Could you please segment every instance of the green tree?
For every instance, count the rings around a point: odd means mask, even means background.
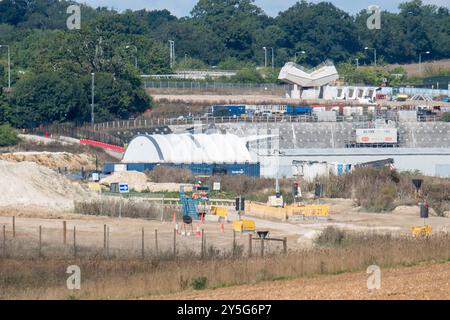
[[[87,107],[87,97],[80,83],[80,79],[76,77],[66,77],[57,73],[43,73],[35,75],[31,75],[19,81],[11,99],[11,103],[14,107],[13,121],[16,126],[24,128],[31,127],[35,127],[41,124],[46,124],[56,122],[61,122],[75,118],[80,113]]]
[[[0,147],[16,145],[19,141],[18,132],[14,129],[8,124],[2,124],[4,125],[0,125]]]

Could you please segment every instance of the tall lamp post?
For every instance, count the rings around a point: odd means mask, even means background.
[[[170,48],[170,68],[172,69],[174,67],[175,59],[175,42],[173,40],[169,40]]]
[[[263,47],[265,60],[264,59],[265,63],[264,61],[264,67],[267,68],[267,47]]]
[[[377,56],[376,49],[374,48],[365,47],[364,49],[367,50],[374,50],[374,64],[376,67],[377,63]]]
[[[274,49],[275,48],[271,47],[272,59],[272,73],[274,70]]]
[[[10,46],[8,45],[0,45],[0,48],[5,47],[7,48],[8,56],[8,90],[12,89],[11,88],[11,69],[10,52]]]
[[[297,64],[298,58],[297,59],[298,54],[299,54],[303,55],[307,53],[303,50],[302,51],[296,52],[295,55],[295,61]]]
[[[422,54],[427,54],[427,55],[431,53],[430,51],[426,51],[424,52],[420,52],[419,55],[419,73],[422,74]]]
[[[93,126],[95,122],[94,113],[94,101],[95,93],[94,95],[95,89],[95,73],[91,73],[92,79],[91,96],[91,123]]]
[[[127,44],[126,49],[132,48],[130,47],[134,47],[135,53],[134,59],[135,61],[135,67],[137,70],[138,66],[138,61],[137,54],[138,56],[138,51],[137,47],[133,45],[133,46],[128,45]]]

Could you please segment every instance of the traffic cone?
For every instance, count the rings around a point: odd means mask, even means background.
[[[176,217],[176,213],[174,211],[173,216],[173,222],[176,223],[177,221]]]
[[[224,224],[222,221],[220,228],[221,233],[224,233]]]
[[[198,224],[197,223],[195,237],[201,237],[201,232]]]

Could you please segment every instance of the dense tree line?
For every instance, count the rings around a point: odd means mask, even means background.
[[[273,75],[255,75],[251,69],[264,63],[263,47],[274,48],[276,65],[280,66],[287,61],[296,59],[303,64],[313,66],[329,58],[341,65],[341,70],[351,70],[354,59],[358,58],[361,64],[371,64],[372,54],[365,47],[376,48],[380,62],[404,63],[417,61],[419,52],[430,50],[429,59],[450,58],[450,21],[449,8],[426,5],[419,0],[401,3],[398,13],[382,12],[382,25],[380,30],[369,30],[365,24],[369,15],[365,10],[353,16],[327,2],[313,3],[302,1],[271,18],[251,0],[199,0],[188,17],[176,17],[166,10],[117,12],[107,8],[93,8],[81,4],[82,20],[81,30],[66,30],[67,7],[75,2],[54,0],[0,0],[0,44],[10,44],[13,68],[13,93],[0,96],[0,123],[9,122],[19,126],[34,126],[42,123],[89,120],[91,73],[95,73],[96,83],[95,103],[98,121],[114,118],[126,118],[151,106],[151,99],[144,94],[139,74],[161,74],[170,72],[168,39],[176,42],[177,67],[198,67],[217,66],[224,69],[240,69],[238,81],[261,81],[274,79]],[[7,69],[6,50],[0,47],[0,86],[7,86]],[[371,81],[366,74],[359,74],[355,80]]]

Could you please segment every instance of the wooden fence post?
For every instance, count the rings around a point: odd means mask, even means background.
[[[43,255],[42,254],[42,226],[39,226],[39,256]]]
[[[251,257],[252,255],[252,236],[253,238],[252,234],[249,234],[249,241],[248,256]]]
[[[13,237],[14,239],[16,235],[15,220],[15,216],[13,216],[12,219],[12,225],[13,233]]]
[[[262,236],[261,241],[261,257],[264,257],[264,239]]]
[[[107,243],[107,226],[108,225],[104,224],[104,253],[106,253]]]
[[[3,256],[6,256],[6,227],[7,226],[3,225]]]
[[[204,229],[202,229],[201,245],[201,257],[203,260],[205,251],[204,245],[205,243],[205,238]]]
[[[63,244],[65,245],[67,242],[67,225],[66,221],[63,221]]]
[[[110,241],[110,229],[108,225],[107,230],[107,239],[106,244],[107,242],[106,249],[106,254],[109,259],[109,255]]]
[[[176,236],[177,232],[175,228],[174,230],[174,234],[173,243],[173,252],[175,258],[176,255]]]
[[[76,226],[74,226],[73,233],[73,246],[74,258],[78,257],[77,256],[77,252],[76,248],[77,250],[76,243]]]
[[[237,231],[233,230],[233,249],[232,253],[234,257],[236,253],[236,232]]]
[[[287,238],[286,236],[283,240],[283,248],[284,254],[287,254]]]
[[[142,228],[142,253],[141,251],[142,255],[142,259],[146,258],[145,257],[145,241],[144,243],[145,239],[144,241],[145,233],[144,228]]]
[[[156,253],[157,255],[159,251],[158,244],[158,231],[159,230],[155,229],[155,247]]]

